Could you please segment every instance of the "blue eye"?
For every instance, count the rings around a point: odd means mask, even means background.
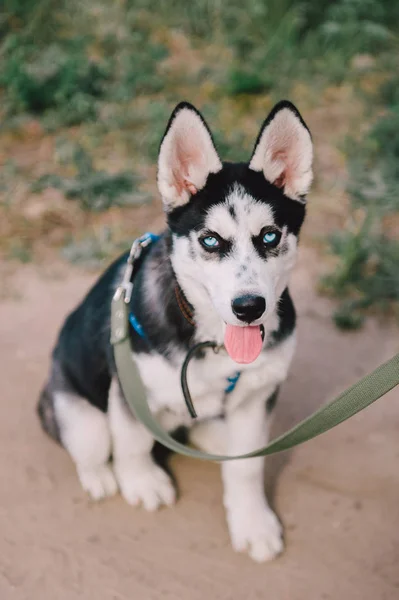
[[[278,238],[278,236],[276,232],[266,232],[263,237],[263,242],[268,245],[272,244],[276,242]]]
[[[212,236],[207,236],[201,240],[203,245],[207,248],[216,248],[220,246],[219,242],[216,237]]]

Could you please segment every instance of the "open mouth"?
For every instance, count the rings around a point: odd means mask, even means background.
[[[248,364],[254,362],[261,352],[265,335],[264,325],[250,326],[240,326],[226,325],[224,343],[226,350],[231,358],[236,362],[240,364]]]

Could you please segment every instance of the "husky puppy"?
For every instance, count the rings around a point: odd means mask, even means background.
[[[285,379],[295,348],[295,311],[287,286],[297,255],[298,235],[305,216],[305,197],[312,180],[312,143],[310,133],[297,109],[285,100],[275,106],[263,124],[248,163],[222,163],[208,127],[200,113],[189,103],[179,103],[171,116],[160,147],[158,165],[158,186],[167,220],[167,229],[146,253],[136,275],[130,305],[132,320],[130,335],[133,357],[138,365],[151,408],[165,428],[171,431],[181,424],[189,427],[192,442],[205,450],[233,455],[250,452],[267,444],[271,414],[280,386]],[[64,323],[54,350],[49,378],[40,398],[39,412],[44,429],[66,448],[74,462],[82,486],[96,501],[119,491],[128,503],[151,511],[175,502],[175,489],[169,476],[152,458],[153,439],[150,432],[132,416],[119,385],[110,342],[110,301],[124,273],[127,253],[111,265]],[[283,548],[281,524],[269,506],[264,491],[264,458],[255,458],[222,463],[224,503],[233,549],[246,552],[256,561],[267,561],[279,554]],[[209,348],[190,362],[189,385],[199,418],[194,422],[188,415],[180,384],[180,368],[189,349],[200,341],[213,341],[226,347],[217,355]]]

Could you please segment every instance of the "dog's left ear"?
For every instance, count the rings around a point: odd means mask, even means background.
[[[210,131],[200,113],[189,103],[183,102],[176,107],[169,121],[165,134],[161,143],[158,162],[158,187],[161,194],[165,210],[170,211],[179,206],[186,204],[205,184],[209,174],[218,172],[223,166],[216,151]]]
[[[285,195],[295,200],[304,201],[304,197],[308,191],[312,181],[313,175],[312,171],[313,147],[310,133],[300,114],[294,105],[287,101],[282,101],[275,106],[264,123],[259,134],[249,165],[250,169],[257,171],[263,171],[265,178],[271,183],[282,189]]]

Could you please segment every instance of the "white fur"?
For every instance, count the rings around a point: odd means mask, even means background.
[[[82,487],[88,492],[93,499],[98,500],[116,493],[117,485],[113,474],[108,462],[111,452],[111,438],[106,415],[83,398],[76,395],[64,392],[55,392],[54,405],[57,421],[60,425],[60,432],[62,443],[74,460]]]
[[[233,547],[238,552],[247,551],[255,561],[262,562],[271,559],[283,551],[282,529],[278,519],[268,505],[264,494],[263,481],[264,459],[258,458],[222,464],[222,471],[224,487],[224,502],[227,520]],[[234,411],[228,414],[227,419],[216,419],[200,422],[194,426],[190,434],[190,441],[207,452],[223,454],[238,454],[251,451],[267,444],[270,419],[266,416],[264,408],[264,397],[272,393],[271,388],[258,390],[258,398],[254,397],[248,402],[241,405]]]
[[[266,260],[258,255],[253,245],[252,236],[259,235],[263,227],[275,225],[272,209],[266,204],[256,200],[237,184],[231,192],[227,202],[211,208],[205,220],[205,230],[213,231],[233,242],[232,253],[221,260],[208,254],[200,245],[199,238],[202,232],[193,232],[189,238],[185,237],[175,238],[173,251],[171,259],[179,280],[191,303],[195,306],[200,339],[216,339],[221,342],[224,334],[224,323],[235,325],[242,325],[232,311],[231,301],[238,296],[252,294],[263,296],[266,300],[266,311],[253,325],[263,324],[267,333],[275,328],[277,302],[288,283],[289,276],[296,261],[297,251],[297,237],[284,231],[279,245],[286,248],[276,256],[271,256]],[[231,217],[227,206],[233,206],[237,218]],[[240,278],[239,271],[244,266],[248,269]],[[205,287],[207,295],[202,292]]]
[[[224,502],[229,529],[234,549],[239,552],[247,551],[253,559],[260,562],[272,559],[283,550],[281,527],[276,517],[268,505],[263,487],[264,457],[258,457],[250,459],[222,463],[222,475],[224,487]],[[233,410],[228,412],[226,416],[227,428],[227,444],[228,454],[234,455],[247,453],[266,445],[268,441],[269,425],[265,409],[265,399],[269,397],[275,389],[275,380],[271,379],[269,383],[251,394],[245,403],[241,403]],[[243,393],[242,389],[237,391],[238,395]]]
[[[226,203],[214,205],[207,215],[206,222],[206,228],[219,234],[222,238],[227,239],[232,238],[238,242],[237,237],[258,235],[260,231],[263,227],[275,225],[275,221],[272,207],[266,203],[257,201],[248,194],[242,186],[235,184],[226,200]],[[236,213],[234,219],[228,211],[228,207],[232,207]]]
[[[136,421],[125,404],[121,394],[119,384],[115,378],[112,382],[109,394],[109,418],[113,441],[114,470],[122,495],[129,504],[134,505],[142,504],[147,511],[154,511],[164,504],[169,506],[175,502],[175,489],[169,477],[164,470],[157,466],[152,460],[151,451],[154,441],[150,433],[140,422]]]
[[[209,173],[215,173],[223,167],[214,147],[210,134],[199,116],[194,110],[185,107],[179,110],[161,144],[158,165],[158,187],[162,197],[165,209],[169,211],[188,202],[193,192],[200,190],[205,184]]]
[[[167,409],[181,418],[179,424],[188,424],[192,423],[187,415],[187,410],[181,390],[180,379],[180,371],[184,358],[184,354],[177,354],[173,365],[157,354],[139,354],[133,356],[140,369],[140,374],[147,391],[147,397],[151,410],[162,418],[163,411]],[[228,355],[224,349],[216,354],[210,348],[206,353],[205,359],[191,362],[188,371],[188,379],[190,390],[198,411],[199,419],[206,419],[217,416],[225,406],[225,390],[227,377],[237,372],[238,366]],[[244,399],[257,390],[271,383],[275,387],[285,379],[293,354],[295,346],[295,335],[291,336],[277,346],[261,353],[259,357],[253,363],[246,365],[240,365],[241,377],[235,390],[241,390]],[[241,400],[236,391],[228,397],[228,406],[235,406],[237,397]]]
[[[220,454],[222,455],[227,453],[227,426],[226,421],[222,418],[212,418],[214,419],[203,420],[195,423],[189,433],[190,442],[202,450],[212,454]]]
[[[287,108],[279,110],[270,123],[265,127],[250,163],[250,168],[255,171],[263,171],[265,177],[270,183],[274,183],[282,177],[284,184],[284,193],[292,199],[299,200],[308,192],[313,178],[312,170],[313,148],[309,132],[294,112]]]

